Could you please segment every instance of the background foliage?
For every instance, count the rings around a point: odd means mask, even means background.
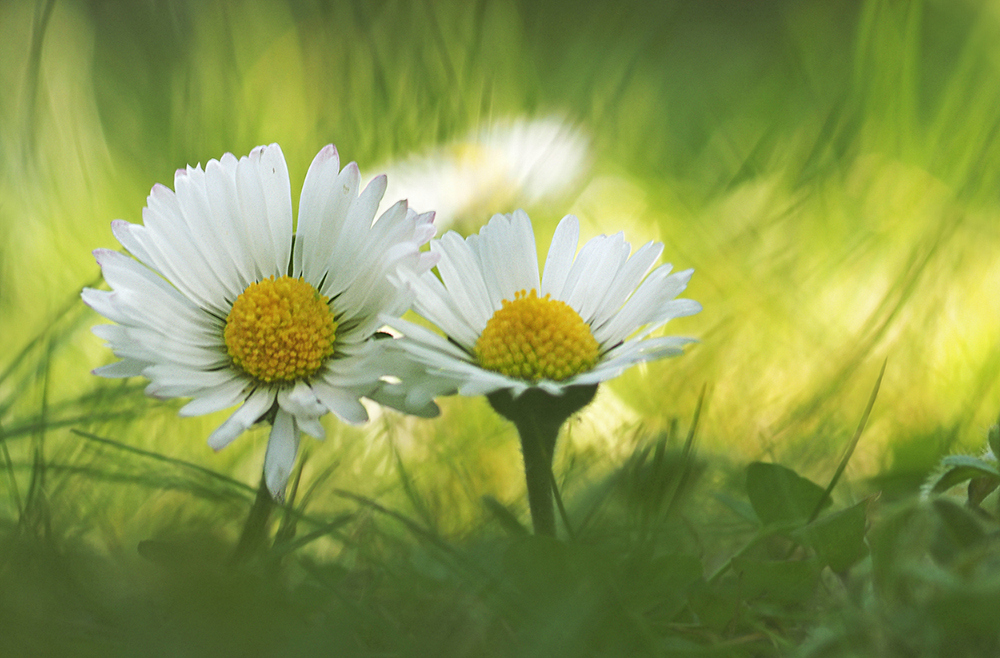
[[[0,477],[0,654],[291,655],[333,651],[362,655],[985,655],[998,649],[995,504],[987,497],[920,499],[920,484],[949,450],[980,454],[998,410],[1000,246],[1000,5],[987,0],[601,3],[593,2],[145,2],[15,0],[0,5]],[[706,309],[666,328],[701,339],[684,357],[635,369],[607,386],[563,434],[555,464],[570,522],[558,544],[522,536],[526,508],[515,432],[479,399],[444,399],[442,417],[429,422],[385,412],[360,429],[326,418],[327,441],[306,441],[296,499],[262,520],[253,504],[267,433],[258,430],[216,455],[204,439],[224,415],[179,420],[176,403],[147,400],[140,381],[99,381],[87,372],[112,357],[87,328],[100,320],[79,302],[79,288],[100,282],[90,250],[113,246],[110,219],[137,221],[152,183],[171,183],[174,169],[277,141],[287,155],[294,199],[313,154],[330,141],[367,176],[415,162],[436,176],[442,202],[472,186],[477,192],[452,220],[457,231],[473,232],[493,213],[524,207],[534,219],[541,251],[563,213],[579,214],[587,236],[623,230],[634,246],[657,238],[676,267],[697,269],[687,293]],[[490,172],[480,133],[522,119],[553,120],[586,144],[585,173],[549,196],[537,197]],[[842,477],[837,474],[885,360],[877,401]],[[952,478],[989,487],[990,455]],[[472,172],[456,183],[442,174],[457,162]],[[526,162],[533,152],[522,144],[504,156]]]

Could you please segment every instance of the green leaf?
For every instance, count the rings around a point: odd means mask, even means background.
[[[733,570],[740,578],[744,599],[762,599],[780,603],[803,603],[813,596],[822,566],[817,559],[778,561],[761,560],[740,557],[733,560]]]
[[[972,507],[979,507],[983,500],[1000,485],[1000,480],[991,476],[972,477],[969,482],[968,491],[968,504]]]
[[[724,492],[714,492],[713,497],[732,511],[742,519],[751,523],[756,524],[759,520],[752,507],[746,500],[732,496]]]
[[[801,522],[806,521],[826,494],[823,488],[782,465],[760,462],[752,462],[747,469],[746,489],[752,506],[759,519],[766,525],[774,523]],[[831,502],[827,498],[824,507]]]
[[[969,548],[980,543],[986,539],[986,533],[978,520],[966,509],[952,501],[944,498],[933,500],[933,507],[940,522],[939,531],[936,535],[932,549],[938,559],[949,559],[961,551]]]
[[[652,595],[649,600],[656,602],[657,612],[665,619],[672,619],[687,605],[689,589],[702,579],[703,571],[701,560],[695,556],[683,554],[671,554],[662,556],[652,561],[646,574],[636,574],[646,580]]]
[[[965,481],[975,477],[988,477],[1000,480],[1000,472],[995,465],[979,458],[968,455],[950,455],[941,460],[940,465],[943,471],[931,487],[932,493],[941,493]]]
[[[815,550],[821,562],[836,572],[843,572],[868,554],[868,549],[865,543],[865,537],[867,521],[866,513],[869,500],[867,499],[848,508],[824,516],[804,527],[795,533],[797,539]]]
[[[735,615],[742,610],[741,603],[742,590],[739,581],[734,578],[728,578],[716,583],[709,583],[703,579],[694,583],[688,593],[688,605],[703,627],[711,629],[717,632],[723,632],[731,623]]]
[[[988,432],[988,444],[994,456],[1000,459],[1000,425],[992,425]]]

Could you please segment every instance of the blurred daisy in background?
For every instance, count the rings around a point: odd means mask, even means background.
[[[528,206],[566,194],[583,176],[589,165],[589,140],[582,131],[555,117],[498,121],[473,133],[466,138],[384,168],[390,180],[385,199],[407,199],[410,206],[420,211],[435,210],[435,223],[440,227],[452,225],[467,219],[488,216],[499,209]]]
[[[338,152],[332,144],[319,151],[307,173],[300,197],[298,222],[294,235],[289,176],[280,146],[272,143],[238,159],[233,154],[176,172],[175,189],[154,185],[143,210],[143,226],[117,220],[111,224],[114,235],[133,257],[103,248],[94,252],[110,291],[84,289],[83,301],[114,323],[93,327],[121,360],[94,371],[104,377],[144,376],[150,380],[145,393],[159,398],[192,397],[180,411],[181,416],[197,416],[240,405],[208,438],[209,445],[219,451],[260,420],[272,423],[264,467],[265,482],[273,497],[281,500],[296,457],[300,431],[323,439],[321,417],[330,411],[351,424],[368,420],[360,398],[382,399],[382,379],[400,369],[378,339],[383,317],[395,317],[408,310],[413,296],[401,280],[428,272],[436,256],[418,251],[434,234],[433,213],[418,214],[402,201],[393,204],[373,223],[386,187],[386,176],[376,176],[360,194],[360,172],[355,162],[341,169]],[[426,403],[411,411],[433,416],[436,407]]]

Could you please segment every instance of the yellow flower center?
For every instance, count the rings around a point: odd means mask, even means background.
[[[333,352],[337,324],[327,298],[303,280],[285,276],[276,279],[272,277],[250,285],[236,300],[227,318],[224,336],[229,355],[236,366],[259,381],[285,383],[308,377],[315,373]]]
[[[523,290],[516,293],[514,301],[502,300],[502,308],[494,313],[475,344],[474,352],[482,367],[514,378],[535,382],[541,379],[560,381],[593,368],[599,356],[599,345],[587,325],[576,311],[564,302],[550,299],[548,293],[541,299],[533,288],[528,294]]]

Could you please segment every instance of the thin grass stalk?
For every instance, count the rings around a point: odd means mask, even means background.
[[[239,540],[230,558],[232,563],[237,564],[244,562],[260,551],[267,536],[268,524],[271,513],[275,505],[273,498],[267,486],[266,477],[262,476],[255,498],[243,526]]]
[[[879,391],[887,365],[887,358],[883,362],[880,372],[858,426],[821,498],[817,502],[816,506],[809,517],[807,523],[811,523],[816,520],[828,500],[833,490],[843,473],[855,449],[866,426]]]

